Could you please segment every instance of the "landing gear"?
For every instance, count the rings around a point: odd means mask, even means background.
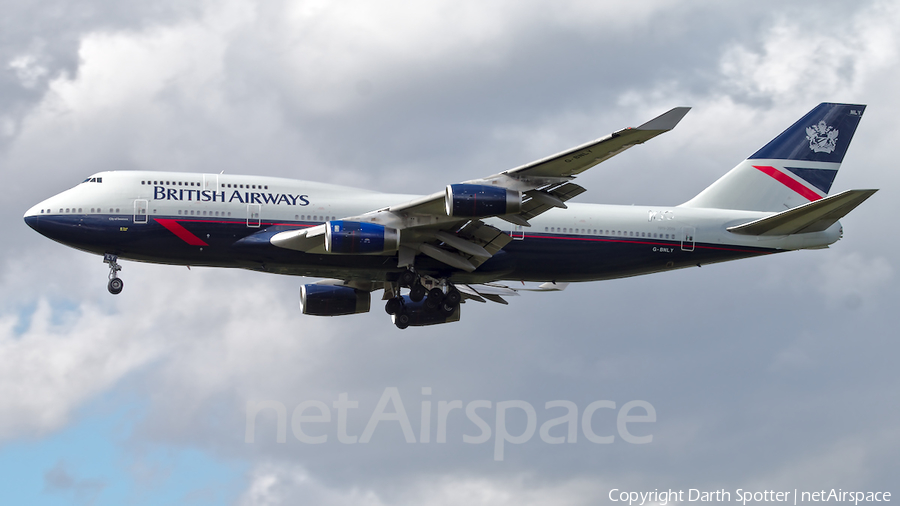
[[[403,307],[402,303],[402,299],[398,297],[395,297],[388,299],[385,305],[385,309],[386,313],[390,315],[394,315],[402,311]]]
[[[119,294],[123,289],[123,285],[124,285],[123,281],[119,278],[111,278],[108,283],[108,291],[112,294]]]
[[[453,306],[458,306],[460,303],[462,298],[461,294],[458,289],[452,286],[451,285],[445,297],[444,302],[449,304]]]
[[[458,305],[454,305],[450,304],[446,301],[440,304],[439,311],[443,316],[448,317],[452,315],[457,309]]]
[[[115,295],[121,293],[124,285],[123,281],[118,277],[117,273],[123,269],[117,262],[117,256],[112,254],[105,254],[103,262],[109,264],[110,268],[109,276],[108,289],[110,293]]]
[[[398,283],[400,287],[412,287],[415,282],[417,281],[417,277],[414,271],[410,270],[406,270],[400,274],[398,279]]]
[[[435,287],[428,291],[427,296],[425,303],[425,307],[430,310],[434,310],[438,308],[442,303],[444,299],[444,295],[443,290],[439,287]]]
[[[390,286],[391,297],[385,301],[385,312],[393,317],[393,321],[398,328],[404,329],[412,325],[429,325],[437,323],[445,323],[457,313],[462,299],[461,293],[445,278],[436,278],[429,275],[419,275],[410,268],[399,275],[396,282]],[[409,288],[409,295],[401,295],[401,288]]]
[[[420,282],[416,282],[410,289],[409,298],[414,302],[419,302],[425,297],[426,293],[426,289]]]
[[[406,329],[410,323],[410,319],[409,315],[404,312],[400,312],[402,313],[395,315],[395,325],[400,329]]]

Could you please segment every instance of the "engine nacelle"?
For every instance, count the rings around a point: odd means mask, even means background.
[[[513,214],[521,212],[522,204],[522,192],[494,186],[466,184],[453,184],[446,187],[445,202],[445,209],[448,216],[465,217],[483,217],[508,214]]]
[[[301,286],[300,297],[301,310],[303,314],[321,316],[336,316],[368,312],[370,308],[371,297],[369,292],[359,290],[345,286],[309,284]]]
[[[341,254],[376,254],[395,251],[399,250],[400,237],[399,230],[372,223],[345,221],[330,221],[326,223],[325,248],[328,253]]]
[[[404,305],[403,303],[404,310],[398,314],[391,315],[392,321],[396,324],[402,313],[408,317],[408,326],[423,326],[455,322],[460,320],[460,309],[459,304],[451,315],[446,316],[437,310],[431,310],[425,307],[425,300],[414,302],[408,296],[403,296]]]

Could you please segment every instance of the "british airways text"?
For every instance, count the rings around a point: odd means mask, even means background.
[[[308,195],[298,195],[274,193],[244,192],[234,191],[226,201],[226,192],[222,191],[181,189],[166,188],[161,186],[154,186],[154,200],[164,200],[210,202],[235,202],[249,204],[265,204],[297,206],[305,206],[309,205]]]

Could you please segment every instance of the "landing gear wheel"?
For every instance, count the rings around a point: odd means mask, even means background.
[[[460,292],[455,287],[451,287],[446,295],[445,294],[444,302],[456,306],[461,302],[462,297]]]
[[[457,309],[458,305],[452,305],[446,300],[440,304],[439,310],[441,315],[447,317],[451,316]]]
[[[120,278],[111,278],[108,283],[108,290],[110,293],[116,295],[122,292],[124,283]]]
[[[390,315],[394,315],[398,313],[402,310],[402,304],[400,299],[396,297],[387,300],[385,305],[385,309],[386,313]]]
[[[410,270],[406,270],[400,274],[398,280],[398,284],[402,287],[412,287],[416,280],[416,274]]]
[[[112,294],[119,294],[122,290],[124,284],[122,280],[118,278],[117,273],[123,269],[117,262],[117,255],[106,253],[104,256],[103,262],[109,265],[110,270],[109,274],[108,291]]]
[[[409,326],[410,320],[409,315],[405,313],[400,313],[395,316],[395,324],[397,328],[401,329],[405,329]]]
[[[435,287],[428,291],[427,298],[425,302],[425,307],[429,310],[437,310],[443,301],[444,297],[443,291],[439,288]]]
[[[411,287],[409,297],[414,302],[419,302],[423,300],[426,294],[426,290],[424,286],[419,283],[417,283]]]

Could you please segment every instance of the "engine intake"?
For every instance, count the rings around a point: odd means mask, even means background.
[[[325,248],[328,253],[341,254],[376,254],[395,251],[399,250],[400,237],[399,230],[372,223],[345,221],[330,221],[326,223]]]
[[[301,310],[303,314],[321,316],[337,316],[369,312],[370,308],[371,297],[369,292],[359,290],[345,286],[309,284],[301,286],[300,297]]]
[[[448,216],[465,217],[484,217],[520,213],[522,206],[522,197],[521,192],[493,186],[466,184],[454,184],[446,186],[445,203],[445,209]]]

